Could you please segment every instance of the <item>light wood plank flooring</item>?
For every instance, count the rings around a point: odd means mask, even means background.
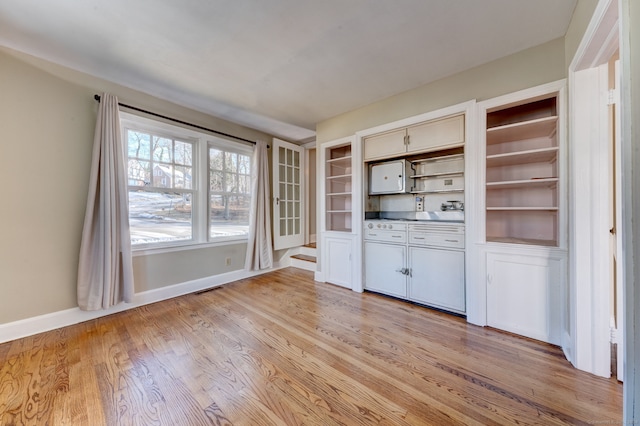
[[[373,294],[360,294],[332,285],[314,282],[310,272],[289,268],[199,294],[188,295],[0,345],[0,425],[60,425],[325,425],[570,424],[619,423],[622,416],[622,386],[616,380],[598,378],[572,368],[557,347],[469,324],[462,319]]]

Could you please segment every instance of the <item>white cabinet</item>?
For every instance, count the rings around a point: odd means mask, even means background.
[[[400,271],[405,268],[406,262],[406,246],[365,241],[364,246],[365,284],[365,289],[397,297],[407,298],[407,285],[406,276]]]
[[[465,313],[465,277],[464,252],[459,250],[450,250],[419,247],[409,247],[409,263],[411,267],[411,274],[409,278],[408,293],[408,298],[414,301],[460,313]]]
[[[318,215],[319,226],[318,269],[316,273],[316,280],[326,282],[361,291],[361,277],[362,273],[361,260],[362,246],[354,244],[361,234],[359,207],[354,201],[361,193],[361,177],[355,164],[361,164],[361,151],[354,143],[353,136],[323,143],[318,149],[318,177],[319,189],[318,194],[319,208],[322,213]]]
[[[464,114],[430,121],[403,128],[369,136],[364,139],[364,160],[369,161],[405,155],[457,147],[464,145],[465,136],[464,131]]]
[[[487,325],[553,344],[560,344],[562,301],[562,284],[564,280],[565,262],[562,254],[557,255],[541,253],[537,255],[532,253],[511,254],[487,252]]]
[[[323,245],[324,251],[323,259],[326,264],[325,273],[325,281],[334,284],[349,288],[351,288],[352,282],[352,238],[348,238],[331,236],[325,236]]]

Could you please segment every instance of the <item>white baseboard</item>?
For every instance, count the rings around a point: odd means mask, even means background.
[[[84,311],[77,308],[73,308],[8,323],[0,324],[0,343],[17,339],[90,320],[156,302],[191,293],[216,287],[224,284],[262,274],[289,266],[287,265],[276,264],[273,268],[259,271],[253,271],[239,270],[177,284],[135,294],[133,303],[121,303],[105,310],[93,311]]]

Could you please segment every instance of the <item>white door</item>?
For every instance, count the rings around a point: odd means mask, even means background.
[[[618,380],[623,381],[624,337],[624,299],[623,295],[624,277],[623,262],[620,255],[622,251],[622,229],[622,214],[621,201],[622,197],[621,184],[621,171],[620,140],[619,136],[621,131],[619,83],[620,79],[619,60],[615,61],[614,87],[611,98],[610,110],[611,162],[610,192],[612,196],[610,202],[610,212],[611,226],[610,230],[611,264],[611,282],[613,293],[612,325],[615,329],[616,357],[617,364],[616,373]]]
[[[304,233],[303,216],[304,211],[302,190],[303,186],[303,147],[273,138],[273,198],[274,236],[274,249],[277,250],[304,245]]]
[[[352,242],[351,238],[343,238],[325,237],[324,244],[325,255],[322,262],[326,262],[326,273],[325,280],[330,283],[339,285],[348,288],[352,288],[352,269],[351,252]]]
[[[465,312],[465,285],[464,252],[451,250],[415,247],[409,247],[409,263],[411,267],[411,275],[409,279],[409,298],[414,301],[441,308],[463,313]]]
[[[487,324],[493,327],[554,344],[558,344],[560,339],[560,312],[558,304],[561,268],[559,260],[544,256],[507,254],[497,253],[487,253]]]
[[[365,289],[393,296],[405,298],[407,297],[406,275],[400,271],[406,267],[406,247],[397,245],[388,244],[366,241],[364,245],[365,269]]]

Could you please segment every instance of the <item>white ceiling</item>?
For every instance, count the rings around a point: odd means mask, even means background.
[[[1,0],[0,5],[0,45],[57,63],[204,112],[264,131],[288,140],[300,141],[314,136],[315,124],[336,115],[533,46],[564,36],[577,0],[108,0]]]

